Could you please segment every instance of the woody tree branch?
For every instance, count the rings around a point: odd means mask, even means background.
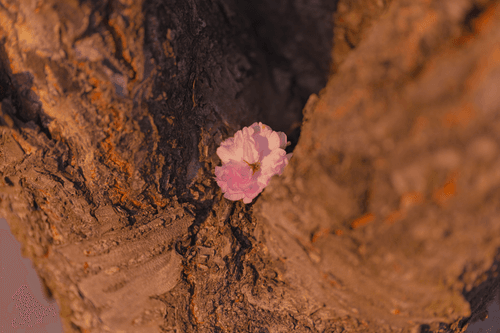
[[[494,267],[498,246],[498,144],[498,49],[500,17],[497,1],[274,1],[259,0],[249,4],[233,1],[37,1],[0,1],[1,114],[0,209],[51,293],[58,302],[66,332],[398,332],[446,327],[459,332],[470,314],[469,297],[480,283],[495,284]],[[252,205],[225,200],[214,180],[214,168],[221,163],[215,152],[221,141],[258,120],[290,136],[295,153],[282,177],[276,177]]]

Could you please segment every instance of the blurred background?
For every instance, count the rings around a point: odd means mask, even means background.
[[[479,320],[469,325],[465,333],[496,333],[500,332],[500,289],[497,289],[496,296],[494,300],[488,305],[485,313],[483,313],[483,320]]]
[[[22,257],[21,252],[21,245],[13,236],[5,219],[0,218],[0,300],[1,304],[0,311],[0,332],[4,333],[17,332],[56,333],[63,332],[61,321],[59,315],[59,307],[54,299],[48,299],[43,290],[43,285],[32,265],[29,259]],[[27,298],[32,301],[25,302],[27,306],[41,306],[45,308],[54,307],[58,316],[53,316],[51,311],[43,317],[42,323],[36,325],[36,319],[33,313],[25,324],[20,324],[23,310],[23,305],[13,297],[19,289],[26,286],[24,295],[31,294],[32,298]],[[17,328],[12,327],[12,320],[15,320]]]

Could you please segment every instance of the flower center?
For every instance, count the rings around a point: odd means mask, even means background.
[[[253,172],[253,174],[259,170],[260,166],[260,162],[258,162],[251,164],[245,161],[245,163],[247,163],[251,168]]]

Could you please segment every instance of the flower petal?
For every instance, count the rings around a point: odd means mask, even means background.
[[[279,132],[271,132],[268,136],[268,146],[271,151],[276,149],[280,148],[281,143],[281,139],[279,134],[277,133]]]
[[[261,122],[256,122],[251,125],[248,127],[254,130],[254,134],[259,134],[262,132],[267,132],[271,131],[272,132],[271,128],[269,126],[265,125]]]
[[[238,161],[243,161],[243,146],[244,140],[241,131],[235,133],[235,138],[229,138],[221,143],[220,147],[217,150],[217,154],[221,160],[223,164],[227,163],[231,160]]]
[[[290,159],[291,154],[286,154],[284,149],[286,146],[286,135],[281,132],[274,132],[270,127],[265,125],[260,122],[257,122],[236,132],[233,138],[226,139],[216,151],[222,162],[222,167],[215,167],[216,182],[220,186],[225,198],[232,200],[238,200],[243,199],[243,203],[250,203],[269,183],[272,176],[281,174]]]
[[[242,129],[244,139],[243,146],[243,159],[246,163],[251,164],[257,163],[259,160],[259,151],[257,150],[256,143],[252,135],[253,131],[246,127]]]
[[[285,133],[283,132],[277,132],[278,135],[280,140],[279,147],[279,148],[284,149],[286,148],[287,144],[287,137]]]
[[[237,201],[244,198],[245,196],[242,192],[236,193],[226,192],[224,195],[225,198],[229,200],[236,201]]]
[[[283,163],[288,163],[288,159],[286,158],[286,154],[285,150],[279,148],[274,150],[262,160],[261,164],[262,172],[268,174],[272,174],[272,175],[276,174],[281,171],[281,167]]]
[[[238,162],[231,160],[230,162],[220,167],[215,167],[216,181],[224,193],[224,197],[230,200],[238,200],[246,198],[247,201],[253,199],[265,188],[259,184],[253,174],[253,172],[249,165],[243,162]]]

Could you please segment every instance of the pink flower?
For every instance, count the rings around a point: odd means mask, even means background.
[[[272,131],[270,127],[261,123],[257,122],[236,132],[234,137],[225,140],[217,150],[217,154],[222,162],[222,167],[215,167],[216,181],[224,193],[224,197],[234,201],[242,199],[244,203],[248,204],[268,185],[271,177],[275,175],[280,175],[288,163],[292,154],[286,154],[284,149],[287,144],[285,133]]]

